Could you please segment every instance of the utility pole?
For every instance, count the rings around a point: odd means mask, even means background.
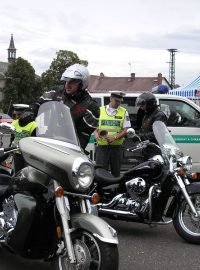
[[[169,69],[169,82],[171,86],[172,89],[174,89],[175,85],[175,53],[179,51],[176,49],[167,49],[170,53]]]

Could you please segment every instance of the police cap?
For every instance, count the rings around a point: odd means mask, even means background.
[[[112,97],[119,101],[123,101],[123,96],[124,98],[125,94],[123,91],[110,91],[111,95],[111,97]]]
[[[27,104],[13,104],[12,107],[13,105],[14,113],[18,114],[22,113],[29,108],[29,105]]]

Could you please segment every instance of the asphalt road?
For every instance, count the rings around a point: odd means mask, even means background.
[[[173,225],[159,226],[152,228],[146,225],[122,221],[106,220],[118,231],[119,241],[120,241],[119,245],[120,263],[119,270],[181,270],[188,270],[190,269],[195,270],[200,269],[200,246],[190,244],[181,239],[176,233],[173,227]],[[40,261],[31,261],[26,259],[22,259],[18,256],[9,253],[1,248],[0,249],[0,270],[48,270],[52,269],[51,264]]]
[[[191,270],[200,270],[200,245],[193,245],[186,242],[180,238],[174,230],[173,225],[159,226],[151,228],[147,225],[122,221],[106,220],[117,230],[119,239],[119,251],[120,261],[119,270]],[[52,270],[52,264],[41,261],[23,259],[16,255],[8,252],[0,247],[0,270]]]
[[[174,229],[172,224],[159,226],[151,228],[147,225],[140,224],[122,221],[110,221],[110,224],[117,230],[120,243],[119,245],[120,263],[119,270],[158,270],[187,270],[191,269],[195,270],[200,269],[200,245],[193,245],[186,242],[178,236]]]

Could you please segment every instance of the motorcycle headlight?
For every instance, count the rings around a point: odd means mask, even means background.
[[[181,162],[181,163],[183,167],[186,171],[191,171],[192,167],[192,158],[189,156],[185,156],[181,158],[180,157],[179,162]]]
[[[77,158],[74,162],[72,169],[73,179],[75,188],[80,191],[84,191],[87,190],[92,183],[94,176],[94,172],[93,165],[90,163],[81,158]]]

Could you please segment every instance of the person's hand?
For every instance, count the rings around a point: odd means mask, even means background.
[[[106,136],[105,138],[109,144],[110,143],[111,143],[117,139],[117,137],[115,136]]]
[[[98,141],[100,138],[98,133],[96,133],[95,136],[94,136],[96,141]]]

